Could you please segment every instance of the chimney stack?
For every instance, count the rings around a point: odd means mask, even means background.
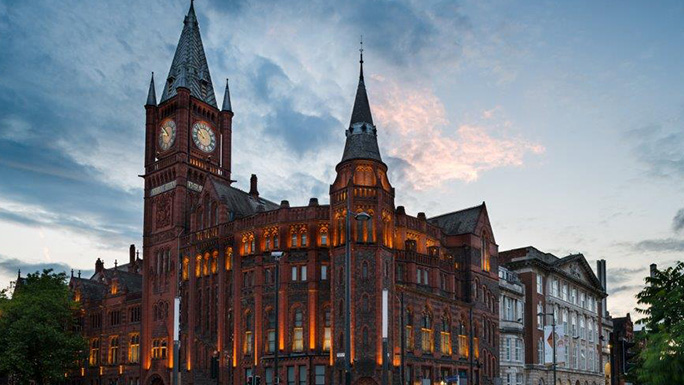
[[[603,290],[607,292],[607,288],[606,265],[606,261],[603,259],[597,261],[597,275],[600,283]],[[603,298],[601,301],[602,309],[602,316],[605,317],[607,316],[607,299]]]
[[[653,278],[658,270],[657,269],[657,263],[656,265],[655,263],[650,265],[650,277]]]
[[[103,271],[104,269],[104,263],[99,257],[96,261],[95,266],[95,273],[98,273]]]
[[[258,198],[259,196],[257,185],[258,180],[256,174],[252,174],[250,180],[250,188],[249,195],[255,198]]]
[[[134,244],[131,244],[129,250],[129,262],[132,266],[135,262],[136,258],[136,249]]]

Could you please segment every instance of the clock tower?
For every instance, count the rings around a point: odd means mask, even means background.
[[[227,80],[222,108],[218,108],[193,3],[184,19],[182,31],[168,75],[164,82],[161,98],[157,104],[154,80],[152,76],[146,104],[145,147],[143,253],[143,301],[142,350],[143,383],[158,383],[171,384],[171,370],[178,365],[174,352],[174,319],[178,310],[173,303],[178,294],[180,241],[189,227],[190,209],[196,203],[208,176],[230,184],[232,111]]]

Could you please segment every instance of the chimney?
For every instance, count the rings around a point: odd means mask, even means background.
[[[310,198],[309,203],[308,205],[311,206],[319,206],[319,203],[317,198]]]
[[[98,273],[103,271],[104,269],[104,263],[99,257],[96,261],[95,266],[95,273]]]
[[[399,215],[406,215],[406,214],[404,206],[397,206],[396,209],[396,214]]]
[[[658,271],[657,268],[657,263],[656,265],[655,263],[650,265],[650,276],[651,278],[655,277],[656,272]]]
[[[289,208],[290,206],[289,201],[287,200],[282,200],[280,206],[282,208]]]
[[[417,215],[417,219],[425,221],[426,219],[426,214],[423,212],[419,212]]]
[[[129,250],[129,262],[132,266],[135,262],[136,256],[136,249],[134,244],[131,244]]]
[[[256,174],[252,174],[250,180],[250,188],[249,195],[255,198],[259,198],[259,194],[257,186],[257,178]]]
[[[597,275],[600,283],[603,290],[607,292],[607,288],[606,265],[606,261],[603,259],[597,261]],[[602,307],[602,316],[605,317],[607,316],[607,299],[603,298],[601,301]]]

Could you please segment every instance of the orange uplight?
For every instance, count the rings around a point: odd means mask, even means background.
[[[119,374],[122,375],[123,373],[124,367],[123,365],[119,365]]]
[[[80,373],[81,371],[81,376],[84,377],[85,375],[85,368],[83,367],[81,367]]]
[[[102,376],[103,374],[104,369],[101,365],[99,368],[99,375]]]
[[[316,320],[315,312],[316,314],[315,307],[316,289],[309,289],[309,315],[310,313],[309,322],[310,322],[309,329],[310,349],[315,351],[316,345],[315,346],[316,326],[315,318]]]

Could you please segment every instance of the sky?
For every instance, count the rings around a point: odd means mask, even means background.
[[[365,79],[383,158],[396,191],[396,202],[412,214],[423,211],[429,217],[486,202],[499,250],[531,246],[560,257],[581,251],[594,269],[596,259],[607,260],[609,311],[619,317],[635,308],[634,294],[640,290],[651,262],[665,268],[684,258],[684,22],[684,3],[677,1],[434,1],[416,0],[331,2],[318,0],[266,1],[197,0],[195,6],[215,90],[222,90],[229,77],[233,110],[233,174],[237,187],[248,190],[250,173],[258,174],[260,195],[277,202],[286,198],[294,205],[305,205],[312,196],[325,203],[336,165],[340,160],[358,78],[359,41],[363,34]],[[8,286],[20,267],[23,273],[47,267],[91,273],[98,257],[108,266],[128,260],[128,244],[141,245],[144,132],[144,106],[151,72],[155,72],[158,91],[168,72],[190,1],[182,0],[94,2],[90,1],[0,1],[0,287]]]

